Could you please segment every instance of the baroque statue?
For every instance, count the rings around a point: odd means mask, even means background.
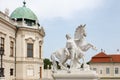
[[[59,66],[60,66],[62,70],[66,70],[67,72],[71,72],[71,70],[77,69],[81,69],[81,65],[83,64],[83,70],[89,70],[89,65],[87,65],[84,57],[84,53],[90,49],[91,47],[93,50],[97,50],[95,46],[94,46],[90,43],[88,43],[85,39],[87,35],[85,30],[85,26],[87,25],[83,24],[85,25],[81,25],[77,27],[74,34],[74,38],[73,38],[68,34],[66,34],[66,45],[65,47],[60,49],[56,51],[51,54],[51,60],[53,65],[52,70],[53,72],[57,72],[58,71],[57,69],[57,65],[56,60],[60,61],[59,62]],[[70,60],[69,69],[67,66],[67,60]],[[80,59],[82,59],[83,63],[80,62]]]

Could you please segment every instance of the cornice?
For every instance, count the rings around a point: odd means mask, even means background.
[[[5,19],[3,19],[0,15],[0,22],[2,22],[10,27],[15,30],[16,30],[16,27],[10,22]]]
[[[45,33],[43,28],[39,29],[30,28],[26,27],[19,27],[19,31],[23,31],[34,32],[40,34],[43,38],[45,35]]]

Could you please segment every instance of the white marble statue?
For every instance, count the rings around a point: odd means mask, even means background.
[[[84,70],[88,70],[89,68],[90,67],[86,64],[84,56],[84,53],[91,48],[94,50],[96,50],[96,47],[95,47],[91,44],[85,41],[87,40],[85,40],[86,34],[85,29],[85,25],[81,25],[77,27],[74,35],[74,39],[69,36],[71,35],[66,34],[66,39],[67,39],[66,43],[66,47],[64,48],[62,48],[58,50],[51,54],[51,58],[53,65],[53,69],[52,67],[53,72],[57,72],[57,68],[56,59],[59,61],[59,65],[61,68],[62,69],[67,70],[69,73],[71,69],[79,69],[81,66],[81,64],[79,60],[82,59],[83,61],[83,66]],[[70,69],[67,67],[66,62],[69,58],[70,60]]]
[[[68,53],[69,56],[70,54],[70,60],[71,58],[70,64],[70,68],[73,69],[74,67],[74,69],[82,67],[81,66],[81,65],[79,61],[79,60],[83,55],[84,52],[77,46],[74,39],[72,39],[70,35],[66,34],[66,40],[67,38],[66,45],[66,49]]]
[[[87,35],[85,29],[86,24],[82,25],[81,25],[77,27],[74,35],[74,40],[77,46],[78,47],[85,53],[87,51],[91,48],[94,50],[97,50],[95,46],[94,46],[90,43],[88,43],[85,39],[85,38]],[[80,57],[83,59],[83,64],[86,65],[86,60],[85,62],[84,53],[83,56]],[[84,67],[84,66],[83,65],[83,67]]]

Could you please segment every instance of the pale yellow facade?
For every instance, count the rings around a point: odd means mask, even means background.
[[[43,72],[43,80],[54,80],[52,76],[52,70],[50,69],[44,69]]]
[[[36,24],[37,25],[31,26],[27,26],[23,18],[23,21],[19,22],[16,20],[17,21],[11,20],[11,18],[10,17],[2,12],[0,12],[0,37],[4,38],[4,50],[3,61],[4,75],[4,80],[37,80],[42,79],[43,63],[43,43],[45,34],[44,29],[40,26]],[[28,57],[27,54],[27,46],[28,42],[29,44],[33,44],[33,55],[32,57]],[[13,51],[11,55],[11,42],[13,43],[12,49]],[[13,69],[13,75],[11,72]]]
[[[116,80],[120,80],[120,63],[90,63],[90,67],[91,69],[96,71],[101,79],[104,80],[104,79],[107,80],[111,80],[109,79]]]

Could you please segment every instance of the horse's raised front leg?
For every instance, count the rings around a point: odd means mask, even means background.
[[[97,48],[93,45],[89,43],[88,43],[91,47],[93,50],[97,50]]]

